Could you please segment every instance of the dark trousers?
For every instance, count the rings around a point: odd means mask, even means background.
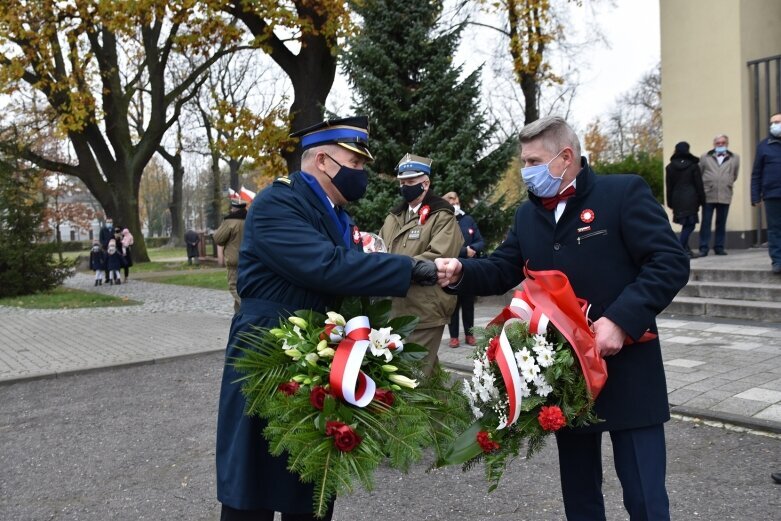
[[[679,239],[681,245],[685,251],[690,252],[689,241],[690,236],[694,230],[697,220],[695,215],[691,215],[683,219],[680,223],[682,227]]]
[[[470,295],[459,295],[456,306],[449,325],[450,338],[458,338],[459,334],[459,312],[461,311],[463,315],[464,331],[466,335],[470,335],[474,324],[474,296]]]
[[[669,521],[669,502],[665,487],[666,455],[663,424],[648,427],[610,432],[615,462],[615,468],[623,490],[623,501],[632,521]],[[601,433],[578,433],[567,429],[556,433],[558,448],[562,490],[567,521],[602,521],[606,520],[602,490]]]
[[[716,215],[715,224],[715,234],[713,248],[715,252],[720,252],[724,250],[726,231],[726,225],[729,207],[729,204],[711,203],[705,203],[702,208],[702,220],[700,228],[700,253],[707,254],[709,249],[712,223],[714,211]]]
[[[765,210],[767,222],[768,242],[768,248],[772,265],[777,266],[781,266],[781,199],[770,199],[764,201]]]
[[[220,521],[273,521],[275,512],[270,510],[239,510],[223,505],[222,506]],[[333,501],[323,518],[318,518],[312,513],[297,514],[285,513],[280,514],[282,521],[330,521],[332,517],[334,504]]]

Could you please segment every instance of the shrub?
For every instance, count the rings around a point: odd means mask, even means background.
[[[54,260],[55,244],[44,242],[41,227],[43,216],[43,202],[38,199],[42,181],[35,171],[22,169],[0,157],[0,297],[10,297],[34,293],[51,289],[60,284],[69,274],[70,262],[59,262]]]

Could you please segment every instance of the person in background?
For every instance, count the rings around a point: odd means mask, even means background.
[[[433,261],[437,257],[458,255],[463,239],[451,205],[442,198],[435,195],[431,189],[431,159],[407,153],[399,162],[396,168],[402,201],[389,212],[379,233],[390,253],[405,255],[421,260]],[[457,301],[456,296],[447,294],[435,286],[427,287],[413,286],[404,298],[392,298],[392,314],[396,316],[413,315],[419,317],[419,323],[407,341],[425,346],[428,352],[424,360],[424,373],[430,376],[438,360],[438,353],[445,325],[449,323]]]
[[[120,231],[120,238],[116,245],[120,248],[123,259],[123,267],[124,275],[123,282],[126,284],[129,276],[129,268],[133,266],[133,262],[131,248],[134,242],[133,237],[128,228],[118,228]]]
[[[95,277],[94,286],[102,286],[105,270],[106,272],[106,253],[101,246],[99,241],[95,240],[92,244],[89,263],[90,267],[95,273]]]
[[[774,274],[781,275],[781,113],[775,113],[770,119],[769,136],[759,143],[756,151],[751,180],[751,202],[753,206],[763,204],[767,221],[768,247],[768,252],[771,259],[771,269]]]
[[[727,136],[722,134],[715,137],[713,141],[714,148],[702,155],[699,162],[705,194],[705,203],[702,207],[702,221],[700,227],[700,245],[699,252],[700,256],[707,256],[709,251],[713,216],[715,211],[715,234],[713,244],[713,248],[716,255],[725,255],[726,225],[729,208],[733,194],[733,186],[738,176],[740,163],[740,157],[728,149],[729,140]]]
[[[622,486],[624,505],[632,520],[670,520],[669,501],[665,485],[666,457],[664,426],[670,415],[663,362],[655,319],[689,280],[689,259],[671,229],[667,215],[643,179],[635,175],[596,176],[581,153],[580,142],[572,127],[560,117],[544,117],[524,127],[519,134],[521,175],[529,191],[529,200],[519,206],[508,238],[488,257],[483,259],[436,259],[440,285],[454,292],[481,295],[503,294],[523,281],[525,267],[531,270],[559,270],[567,276],[576,295],[590,303],[588,315],[593,322],[596,346],[607,365],[609,378],[595,402],[594,412],[602,421],[584,428],[564,428],[556,432],[563,501],[567,520],[604,521],[606,517],[602,487],[602,432],[610,433],[616,473]],[[652,338],[640,342],[647,332]]]
[[[109,273],[109,284],[114,285],[121,285],[120,270],[123,265],[122,255],[115,239],[111,238],[108,243],[108,248],[106,254],[106,268]]]
[[[484,253],[485,244],[477,224],[475,220],[461,209],[459,198],[457,192],[448,192],[442,197],[453,206],[458,224],[465,241],[459,253],[458,258],[473,258]],[[462,315],[466,343],[471,346],[476,345],[476,339],[471,333],[474,323],[474,295],[458,295],[456,307],[448,327],[450,336],[449,347],[454,348],[459,347],[459,311]]]
[[[232,319],[220,393],[216,446],[217,496],[222,505],[221,521],[273,521],[276,512],[282,512],[281,521],[315,521],[312,505],[313,487],[288,470],[287,456],[272,456],[263,434],[266,422],[258,417],[245,415],[246,404],[241,388],[240,375],[233,366],[233,358],[241,356],[242,335],[259,327],[275,327],[281,318],[298,309],[310,309],[322,313],[334,306],[340,296],[405,296],[413,282],[436,284],[437,276],[433,262],[411,259],[405,256],[363,252],[359,232],[342,206],[363,197],[369,180],[363,166],[372,159],[368,147],[368,117],[354,117],[326,121],[293,134],[302,144],[301,171],[277,179],[256,197],[248,211],[239,255],[238,290],[241,300],[240,310]],[[332,506],[321,521],[328,521],[332,515]]]
[[[221,257],[227,269],[228,284],[229,290],[234,299],[234,312],[238,314],[240,307],[240,298],[236,289],[237,284],[239,251],[243,235],[245,220],[247,215],[246,202],[240,199],[232,198],[230,202],[230,212],[224,219],[220,226],[213,235],[213,239],[218,246],[218,257]]]
[[[107,252],[109,240],[113,238],[114,232],[113,220],[111,217],[107,217],[104,225],[100,228],[99,235],[99,240],[104,252]],[[104,272],[104,281],[107,285],[109,282],[109,272],[107,267]]]
[[[697,256],[689,247],[689,238],[699,220],[698,216],[700,208],[705,202],[705,196],[702,179],[702,174],[699,167],[699,159],[690,153],[690,145],[686,142],[679,142],[675,147],[675,151],[666,167],[666,188],[667,204],[673,213],[673,222],[682,226],[679,238],[681,245],[692,259]]]
[[[200,236],[195,230],[190,229],[185,232],[184,238],[186,245],[188,264],[191,265],[193,264],[193,259],[195,259],[195,264],[198,264],[199,255],[198,246],[200,242]]]

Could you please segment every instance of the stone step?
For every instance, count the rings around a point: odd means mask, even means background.
[[[728,299],[682,296],[677,296],[664,312],[674,315],[687,315],[726,318],[741,320],[750,320],[766,322],[781,322],[781,302],[744,300],[740,299]]]
[[[729,299],[757,301],[781,302],[781,284],[760,283],[752,282],[707,282],[692,280],[679,292],[678,296],[683,297],[700,297],[722,299]]]
[[[742,269],[702,268],[696,267],[692,267],[690,277],[691,280],[706,282],[742,282],[771,284],[781,287],[781,276],[773,273],[768,265],[768,269],[758,269],[754,268]]]

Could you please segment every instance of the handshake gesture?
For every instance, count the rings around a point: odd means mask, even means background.
[[[412,258],[412,281],[422,286],[429,286],[437,284],[443,288],[457,283],[461,279],[462,263],[455,258],[439,258],[434,261],[424,260],[420,260]]]

